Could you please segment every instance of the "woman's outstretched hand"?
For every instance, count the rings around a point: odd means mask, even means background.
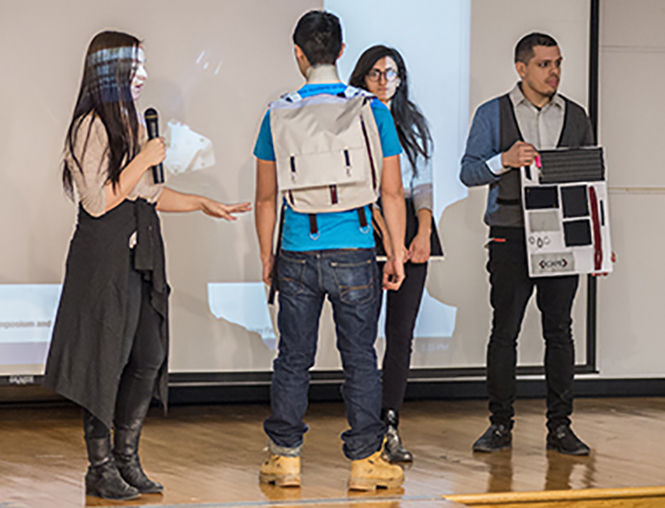
[[[238,219],[233,215],[235,214],[249,212],[252,208],[250,202],[230,204],[226,204],[207,198],[202,198],[201,203],[201,211],[210,216],[224,219],[228,221],[234,221]]]

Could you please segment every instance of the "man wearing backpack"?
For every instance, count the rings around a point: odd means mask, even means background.
[[[381,457],[385,427],[380,418],[381,384],[374,347],[381,287],[398,290],[403,278],[404,199],[399,166],[400,143],[389,110],[379,101],[340,82],[335,64],[344,49],[339,18],[325,11],[310,11],[299,19],[293,35],[297,64],[307,82],[300,90],[273,103],[263,119],[254,151],[257,161],[256,226],[265,283],[271,284],[275,265],[279,300],[279,353],[274,363],[271,391],[271,415],[263,424],[269,439],[270,454],[260,469],[260,481],[281,486],[300,486],[300,454],[307,425],[302,421],[308,405],[309,371],[315,360],[320,312],[326,295],[332,304],[344,376],[342,392],[350,428],[342,434],[344,455],[352,461],[349,488],[363,490],[402,485],[402,468],[390,464]],[[386,263],[382,283],[376,268],[370,206],[380,191],[384,213],[396,255]],[[278,194],[284,203],[282,208],[281,247],[274,259],[272,249]]]

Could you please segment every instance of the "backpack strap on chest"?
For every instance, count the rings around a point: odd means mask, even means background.
[[[360,225],[360,229],[363,234],[365,234],[369,232],[371,228],[367,220],[365,208],[364,206],[362,207],[357,208],[357,212],[359,220]]]
[[[318,228],[316,214],[308,214],[310,230],[309,235],[311,239],[315,241],[319,238],[320,234]]]
[[[364,234],[368,233],[371,229],[370,225],[367,220],[366,211],[364,206],[363,206],[356,209],[360,226],[360,231]],[[316,240],[320,237],[320,233],[318,229],[317,216],[316,214],[308,214],[309,224],[309,235],[312,240]]]

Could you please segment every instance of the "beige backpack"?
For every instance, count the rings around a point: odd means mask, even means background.
[[[375,97],[364,90],[349,87],[338,95],[322,94],[302,98],[298,93],[287,94],[270,105],[270,121],[276,159],[278,189],[292,209],[298,212],[312,214],[345,211],[360,208],[377,200],[380,182],[383,158],[378,130],[370,104]]]

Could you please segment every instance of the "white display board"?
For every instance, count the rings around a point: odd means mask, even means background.
[[[532,165],[521,169],[522,196],[529,275],[535,277],[581,274],[601,274],[611,272],[613,267],[611,250],[608,196],[601,148],[589,148],[544,150]],[[580,163],[576,166],[572,161],[581,160],[588,170],[584,175],[584,169],[578,171]],[[599,178],[591,180],[586,177],[595,173]],[[555,166],[546,177],[546,170]]]

